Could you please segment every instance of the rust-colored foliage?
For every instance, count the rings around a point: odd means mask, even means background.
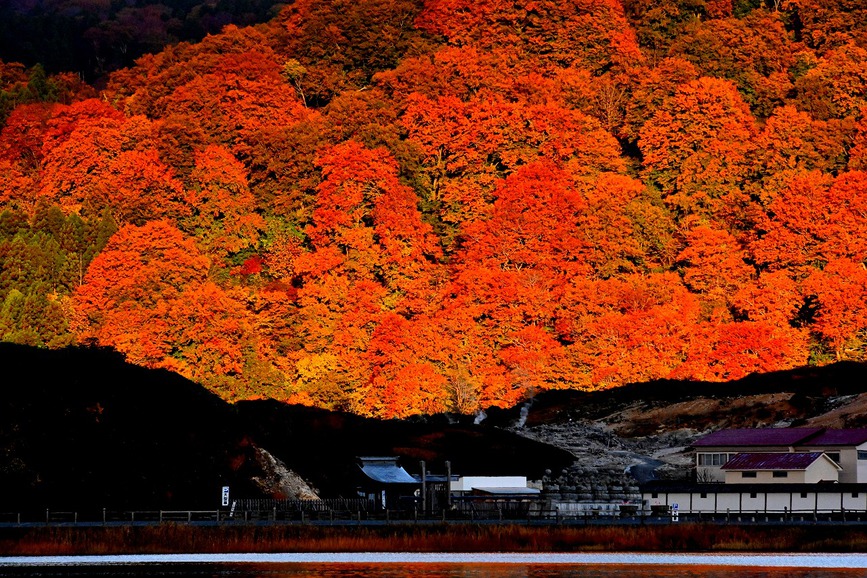
[[[847,172],[834,179],[816,171],[796,175],[768,206],[768,212],[760,224],[765,233],[753,245],[752,252],[758,262],[772,270],[788,268],[805,275],[813,268],[820,268],[832,260],[846,258],[862,262],[867,258],[867,220],[865,216],[865,204],[867,200],[867,172]]]
[[[203,383],[229,400],[268,397],[386,418],[514,405],[541,389],[594,389],[659,378],[721,380],[837,359],[867,359],[867,100],[864,8],[856,0],[769,0],[763,3],[723,0],[515,0],[365,0],[353,3],[297,0],[263,26],[229,26],[199,42],[170,45],[111,75],[99,95],[73,76],[0,61],[0,339],[55,348],[74,341],[114,347],[136,363],[172,369]]]
[[[694,20],[685,25],[671,47],[670,54],[688,60],[697,66],[702,75],[729,79],[736,83],[746,101],[757,115],[763,117],[768,116],[773,108],[783,103],[793,86],[794,79],[792,73],[802,46],[792,41],[785,27],[785,17],[779,13],[756,10],[741,18],[728,17],[719,19]],[[731,2],[727,16],[731,16]],[[709,12],[712,5],[708,2]]]
[[[798,94],[796,100],[798,105],[812,114],[815,118],[823,120],[838,118],[855,117],[867,103],[867,49],[853,43],[849,43],[822,54],[820,58],[809,62],[809,70],[794,83]]]
[[[815,298],[816,312],[815,328],[831,345],[838,358],[849,357],[863,347],[862,333],[867,327],[867,272],[862,262],[856,262],[849,259],[841,258],[830,261],[824,269],[815,271],[804,283],[804,293]]]
[[[683,213],[715,213],[738,196],[747,175],[750,161],[755,149],[756,122],[732,83],[719,79],[704,77],[680,87],[674,96],[666,100],[641,130],[639,144],[643,154],[645,175],[661,187],[667,203]]]
[[[184,220],[188,232],[195,234],[200,245],[210,254],[216,257],[223,257],[257,245],[260,231],[264,226],[264,221],[256,212],[254,199],[248,187],[245,168],[223,147],[211,145],[195,155],[195,167],[190,176],[191,188],[185,199],[193,213]]]
[[[428,0],[416,21],[417,26],[427,31],[444,35],[454,45],[475,45],[485,49],[513,45],[532,54],[541,62],[577,62],[584,67],[594,71],[616,66],[632,65],[643,59],[634,34],[627,22],[620,3],[612,0],[579,0],[565,3],[551,0],[507,3],[494,0],[471,1],[467,0]]]
[[[247,351],[255,341],[251,319],[240,296],[217,286],[208,279],[209,260],[198,251],[194,242],[165,221],[152,221],[141,227],[131,225],[121,228],[89,268],[85,282],[73,295],[73,330],[82,342],[114,347],[133,362],[152,367],[164,367],[209,384],[231,399],[238,396],[240,387],[233,382],[244,373]]]

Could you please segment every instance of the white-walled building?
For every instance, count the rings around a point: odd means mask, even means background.
[[[462,476],[450,483],[451,492],[456,495],[482,494],[506,496],[539,495],[540,489],[528,487],[526,476]]]
[[[738,454],[753,453],[803,453],[822,452],[841,467],[838,478],[841,483],[867,483],[867,429],[786,428],[758,428],[754,429],[724,429],[710,434],[694,442],[696,474],[697,482],[713,483],[727,481],[723,466]]]
[[[693,443],[696,453],[696,483],[654,481],[641,487],[645,507],[676,510],[681,514],[746,515],[762,515],[814,517],[822,514],[860,516],[867,520],[867,429],[785,428],[719,430]]]
[[[736,454],[720,469],[724,472],[726,484],[760,483],[785,484],[798,483],[803,484],[824,483],[835,483],[839,481],[839,474],[842,468],[822,452],[795,452],[791,453],[746,453]]]
[[[642,489],[643,498],[647,507],[657,506],[666,509],[677,509],[680,514],[751,515],[785,515],[806,517],[847,512],[853,516],[860,515],[867,520],[867,484],[689,484],[656,481],[645,485]]]
[[[839,478],[840,483],[867,483],[867,429],[825,429],[820,434],[811,437],[796,446],[798,451],[821,451],[842,467]]]

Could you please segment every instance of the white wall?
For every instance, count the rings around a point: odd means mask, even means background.
[[[857,454],[858,450],[867,450],[867,442],[856,447],[826,446],[806,446],[797,448],[797,451],[821,451],[827,453],[840,453],[840,459],[839,465],[844,469],[839,475],[839,481],[842,483],[863,483],[867,482],[867,460],[857,460]]]
[[[464,476],[455,481],[450,482],[450,491],[463,492],[468,492],[475,488],[527,488],[527,480],[525,476]]]
[[[756,477],[750,478],[745,478],[742,471],[725,471],[725,484],[732,484],[769,483],[778,483],[782,484],[791,483],[805,483],[806,471],[793,471],[786,472],[788,477],[782,478],[775,478],[772,471],[756,471]]]
[[[840,472],[830,459],[822,457],[809,466],[806,471],[806,483],[817,483],[821,481],[839,481],[840,476]]]
[[[851,492],[805,492],[803,497],[801,491],[791,492],[782,490],[778,492],[755,492],[755,498],[749,491],[729,493],[702,492],[699,487],[695,492],[658,493],[657,498],[653,498],[651,492],[645,492],[642,497],[648,506],[655,505],[671,506],[676,503],[681,514],[698,513],[737,514],[790,513],[797,515],[810,515],[817,510],[821,514],[831,511],[840,512],[842,508],[848,511],[867,512],[867,492],[862,491],[853,496]]]

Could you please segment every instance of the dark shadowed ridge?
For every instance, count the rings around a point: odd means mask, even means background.
[[[256,459],[256,447],[265,449],[328,496],[353,496],[357,455],[398,455],[409,472],[418,473],[420,459],[435,473],[443,473],[448,459],[454,473],[469,475],[525,475],[536,479],[548,468],[556,471],[572,462],[570,453],[505,432],[521,418],[521,406],[506,410],[489,409],[481,425],[473,425],[473,416],[435,416],[386,421],[269,401],[251,401],[230,405],[200,386],[168,371],[146,369],[126,363],[119,354],[105,349],[82,348],[50,350],[0,343],[0,361],[4,369],[0,401],[0,511],[52,509],[216,509],[221,485],[231,485],[234,497],[263,497],[251,479],[264,474]],[[600,417],[636,404],[666,404],[697,397],[726,397],[787,391],[807,399],[856,394],[867,390],[867,364],[841,363],[830,366],[757,375],[729,383],[658,381],[599,392],[554,391],[541,394],[533,400],[527,424]]]
[[[27,507],[77,508],[94,507],[128,508],[215,507],[222,483],[243,487],[249,474],[242,465],[249,461],[250,445],[236,425],[232,408],[205,389],[168,371],[149,370],[125,363],[119,354],[103,349],[81,349],[47,350],[0,343],[0,361],[4,370],[0,400],[0,474],[4,490],[0,495],[0,510],[11,511]]]
[[[251,479],[264,474],[256,459],[256,447],[265,449],[327,495],[353,497],[355,486],[355,457],[363,455],[399,455],[409,471],[417,474],[419,459],[427,460],[429,469],[441,471],[447,458],[453,461],[455,473],[541,476],[545,468],[560,468],[572,462],[569,453],[492,427],[453,423],[444,417],[403,421],[382,421],[269,401],[254,401],[231,405],[194,383],[168,371],[146,369],[126,363],[119,354],[106,349],[82,348],[50,350],[0,343],[0,363],[4,369],[0,399],[0,512],[29,510],[142,509],[215,509],[219,504],[220,486],[230,484],[234,497],[263,497]]]

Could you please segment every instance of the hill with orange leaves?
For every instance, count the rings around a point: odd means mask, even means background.
[[[720,382],[760,373],[867,357],[867,8],[856,0],[602,0],[514,2],[447,0],[366,0],[352,3],[297,0],[266,24],[227,28],[198,42],[172,45],[112,74],[101,91],[72,76],[0,62],[0,340],[55,348],[77,343],[115,348],[132,363],[179,372],[231,401],[268,398],[386,418],[511,406],[537,392],[560,389],[595,390],[662,378]]]

